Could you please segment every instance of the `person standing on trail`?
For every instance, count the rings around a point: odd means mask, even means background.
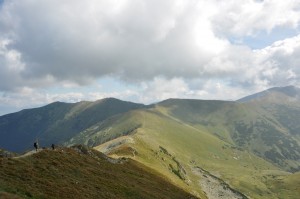
[[[37,152],[38,150],[38,146],[39,148],[37,140],[35,143],[34,141],[34,147],[36,150]]]
[[[53,151],[55,149],[55,145],[53,144],[51,146]]]

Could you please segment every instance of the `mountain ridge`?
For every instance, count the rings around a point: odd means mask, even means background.
[[[1,139],[11,139],[12,146],[21,145],[25,142],[31,145],[37,136],[42,146],[50,146],[51,143],[69,145],[84,144],[103,152],[112,157],[125,157],[133,159],[164,175],[174,184],[198,197],[205,198],[224,195],[233,196],[228,198],[240,198],[236,193],[240,193],[249,198],[265,199],[270,198],[281,198],[282,194],[287,194],[289,199],[296,199],[294,187],[300,186],[300,182],[294,179],[299,175],[293,172],[300,171],[300,103],[297,97],[298,88],[289,87],[288,91],[284,92],[284,88],[276,88],[250,96],[251,100],[236,101],[182,99],[169,99],[148,106],[109,98],[92,102],[81,102],[74,104],[62,103],[58,102],[41,108],[23,111],[24,117],[17,117],[18,113],[4,117],[0,117],[0,148],[4,148]],[[275,188],[279,182],[283,178],[287,185],[294,185],[277,191]],[[38,130],[43,130],[43,134],[33,135],[29,134]],[[220,192],[211,190],[210,186],[218,186]],[[229,187],[233,192],[222,191],[224,187]],[[10,131],[14,137],[9,137],[6,133]],[[14,135],[15,127],[18,131]]]
[[[273,93],[281,93],[287,96],[288,97],[295,98],[299,100],[300,100],[300,88],[293,86],[289,85],[291,86],[279,87],[275,87],[259,92],[242,98],[235,101],[242,102],[248,102],[256,100],[260,100],[260,98],[265,97]]]
[[[42,146],[49,146],[53,143],[59,144],[69,139],[76,134],[95,123],[105,119],[116,114],[122,113],[134,109],[147,107],[145,106],[146,105],[123,101],[113,98],[105,98],[105,99],[92,102],[83,102],[73,103],[55,102],[39,108],[29,109],[6,115],[0,117],[0,147],[16,152],[21,152],[30,148],[35,140],[39,140]]]

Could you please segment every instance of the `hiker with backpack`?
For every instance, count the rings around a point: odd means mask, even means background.
[[[39,147],[37,140],[35,143],[34,141],[34,147],[36,150],[37,152]]]

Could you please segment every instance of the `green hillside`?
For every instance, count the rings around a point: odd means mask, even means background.
[[[173,99],[162,102],[156,106],[159,110],[169,116],[200,130],[205,130],[228,143],[233,144],[245,150],[249,150],[257,155],[270,161],[280,167],[288,171],[300,171],[300,101],[294,98],[289,98],[284,93],[268,92],[266,96],[259,95],[260,99],[250,98],[254,101],[244,102],[210,101],[194,100],[187,100]]]
[[[80,143],[83,144],[87,145],[91,147],[97,146],[103,143],[114,139],[118,137],[127,135],[135,133],[137,129],[141,127],[142,123],[134,117],[135,112],[130,111],[126,113],[117,115],[109,118],[106,120],[99,122],[79,133],[77,135],[73,137],[67,142],[65,144],[69,146]]]
[[[274,189],[279,179],[288,179],[293,175],[286,171],[295,171],[299,170],[300,161],[299,157],[300,147],[298,125],[300,124],[298,111],[299,103],[294,93],[291,97],[285,93],[275,89],[251,98],[237,102],[202,100],[171,99],[156,104],[153,108],[131,111],[108,119],[92,126],[73,137],[67,144],[82,143],[92,146],[103,144],[95,148],[114,157],[130,157],[148,166],[169,177],[175,184],[200,197],[214,197],[241,198],[245,197],[256,198],[280,198],[284,192],[288,198],[297,198],[297,189],[300,185],[298,181],[289,188],[283,189]],[[225,192],[217,189],[219,193],[211,191],[211,187],[224,186],[242,195]],[[289,99],[287,103],[284,99]]]
[[[136,132],[128,136],[123,136],[109,142],[105,143],[95,148],[114,157],[130,157],[152,168],[170,178],[174,183],[188,191],[200,197],[205,198],[210,194],[215,193],[204,193],[203,189],[207,185],[199,186],[204,178],[209,175],[199,171],[206,171],[212,176],[217,176],[219,181],[217,184],[222,187],[225,183],[235,191],[243,194],[234,196],[231,198],[243,198],[242,196],[254,198],[279,198],[270,189],[265,181],[265,171],[272,171],[278,175],[287,174],[268,162],[248,152],[221,140],[204,130],[200,130],[162,114],[156,110],[146,110],[142,111],[135,111],[129,115],[142,125]],[[120,125],[110,126],[112,133],[114,128],[120,128]],[[134,120],[127,115],[129,120]],[[120,124],[125,122],[121,120]],[[97,134],[101,134],[100,130]]]
[[[45,150],[27,157],[17,158],[0,158],[0,198],[86,198],[140,198],[169,198],[171,199],[176,198],[180,199],[185,198],[196,198],[171,184],[158,173],[130,159],[112,160],[98,152],[81,146],[70,148],[59,148],[54,151],[50,150]]]
[[[144,107],[144,105],[127,102],[111,98],[100,100],[99,101],[91,102],[68,103],[56,102],[40,108],[30,109],[6,115],[0,117],[0,147],[15,152],[22,152],[25,150],[32,149],[33,142],[38,139],[41,146],[49,146],[53,143],[58,144],[65,142],[80,132],[98,122],[100,122],[114,115],[126,112],[135,109]]]
[[[298,171],[298,173],[282,175],[275,175],[271,173],[267,174],[265,178],[265,182],[272,192],[276,194],[278,197],[279,198],[299,198],[300,194],[300,174]]]

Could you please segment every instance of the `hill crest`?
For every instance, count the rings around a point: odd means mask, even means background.
[[[11,193],[22,198],[118,198],[122,199],[131,198],[196,198],[181,189],[173,185],[154,171],[130,159],[124,159],[114,160],[107,157],[103,154],[99,152],[81,145],[77,145],[70,148],[58,148],[54,150],[48,150],[46,149],[32,155],[20,158],[0,158],[0,197],[2,191]]]
[[[256,101],[267,100],[271,102],[282,102],[286,100],[290,101],[290,100],[294,99],[295,100],[300,101],[300,88],[293,86],[287,86],[283,87],[275,87],[256,93],[242,98],[236,101],[244,103],[245,102],[251,102]]]

